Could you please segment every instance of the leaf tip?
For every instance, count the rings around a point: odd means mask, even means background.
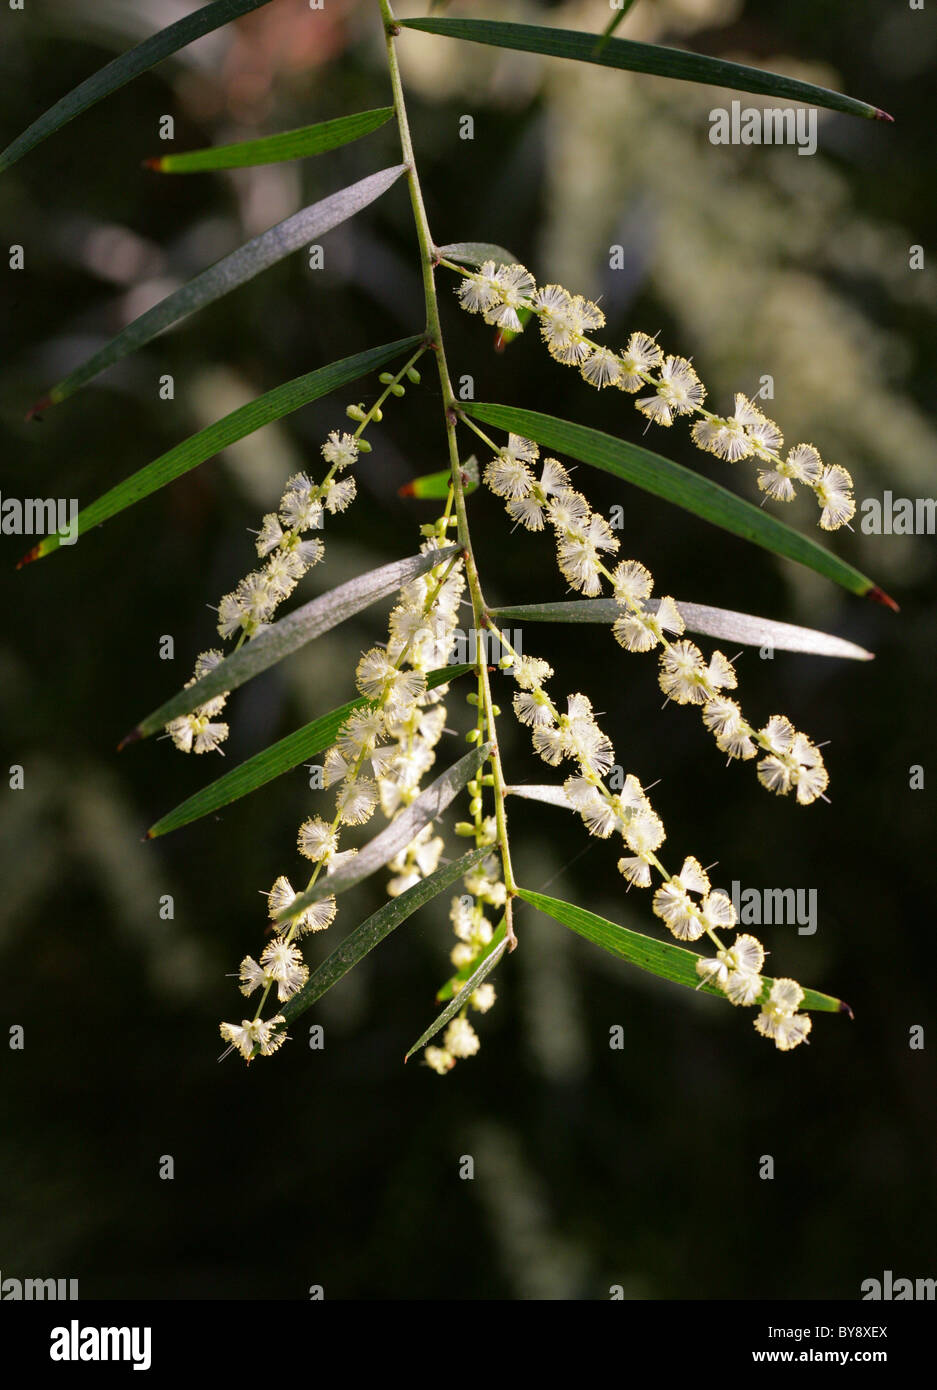
[[[142,738],[142,733],[139,727],[135,727],[121,739],[117,747],[119,753],[132,744],[138,741]]]
[[[855,1015],[849,1004],[840,999],[838,1011],[839,1013],[848,1015],[850,1020],[854,1020]]]
[[[164,163],[164,156],[152,156],[141,161],[141,167],[159,172],[163,171]]]
[[[416,496],[415,487],[413,480],[402,485],[398,490],[398,496],[402,498]]]
[[[896,612],[900,612],[900,606],[891,596],[878,586],[873,586],[867,591],[866,596],[870,599]]]
[[[889,123],[895,123],[895,118],[881,108],[876,108],[874,112],[874,119]]]
[[[19,570],[23,568],[41,557],[43,553],[43,543],[41,542],[35,545],[24,555],[17,561],[15,568]]]
[[[55,403],[51,395],[46,395],[32,405],[27,412],[25,418],[27,422],[33,420],[41,421],[42,416],[45,411]]]

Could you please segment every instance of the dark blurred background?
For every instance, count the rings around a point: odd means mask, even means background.
[[[303,1020],[325,1025],[325,1049],[308,1050],[305,1026],[272,1062],[218,1064],[218,1019],[241,1017],[232,970],[264,940],[260,890],[296,868],[295,825],[317,806],[301,768],[215,817],[151,844],[140,841],[147,825],[210,778],[351,695],[356,654],[383,633],[386,609],[375,607],[232,697],[227,760],[184,758],[158,740],[115,754],[120,735],[182,683],[214,632],[209,608],[253,563],[248,533],[354,400],[375,398],[373,378],[265,430],[48,560],[14,574],[23,538],[1,536],[0,768],[23,765],[24,790],[0,789],[0,1028],[25,1027],[25,1049],[0,1048],[0,1268],[4,1277],[73,1276],[87,1297],[304,1298],[315,1284],[330,1298],[606,1298],[615,1284],[630,1298],[857,1297],[864,1278],[934,1276],[935,1078],[933,855],[934,538],[839,533],[828,542],[900,600],[900,615],[854,597],[600,474],[577,477],[598,508],[625,507],[622,550],[651,566],[660,592],[837,631],[877,653],[866,665],[749,650],[740,662],[742,708],[759,723],[778,710],[828,746],[832,802],[805,810],[760,790],[751,767],[726,767],[692,711],[660,706],[653,659],[623,654],[603,629],[525,628],[524,644],[556,665],[555,689],[588,691],[625,767],[649,784],[667,826],[669,859],[719,860],[718,882],[817,890],[818,931],[765,928],[772,969],[848,999],[856,1019],[815,1014],[810,1046],[785,1057],[755,1035],[749,1015],[642,975],[524,908],[518,950],[496,971],[499,1003],[478,1025],[483,1049],[443,1080],[402,1055],[431,1018],[452,942],[444,898],[409,921]],[[894,127],[821,112],[818,153],[710,146],[707,113],[741,95],[408,35],[399,41],[418,156],[436,240],[489,239],[510,247],[545,281],[602,297],[612,344],[641,327],[693,361],[717,402],[775,377],[774,414],[791,442],[805,437],[854,474],[857,497],[935,496],[934,272],[909,270],[909,246],[936,247],[933,144],[934,14],[876,0],[640,0],[621,33],[781,69],[868,100],[895,114]],[[179,150],[285,129],[389,101],[376,2],[280,0],[169,61],[70,124],[0,179],[1,243],[25,246],[26,270],[3,272],[2,495],[92,498],[203,425],[286,378],[422,327],[414,235],[404,185],[324,240],[325,270],[296,255],[155,343],[34,424],[22,420],[29,403],[150,303],[266,226],[398,157],[393,126],[318,160],[222,175],[160,177],[141,168],[170,113]],[[192,7],[164,0],[87,5],[39,0],[0,19],[0,144],[103,62]],[[437,388],[430,371],[373,433],[354,508],[329,527],[327,558],[300,590],[305,598],[412,549],[431,508],[397,496],[407,478],[445,465]],[[442,277],[451,370],[474,375],[476,396],[537,407],[642,439],[640,420],[619,393],[599,395],[549,359],[532,334],[496,355],[488,328],[460,313]],[[656,934],[647,896],[625,895],[613,852],[559,810],[517,802],[512,824],[521,881]],[[563,597],[547,539],[509,531],[500,502],[481,492],[471,502],[476,549],[492,602]],[[754,471],[699,455],[681,428],[648,436],[647,444],[755,498]],[[609,16],[602,2],[510,5],[510,16],[598,30]],[[383,877],[345,898],[336,925],[306,952],[314,963],[381,901]],[[502,743],[513,780],[545,780],[526,736],[506,721]],[[813,535],[817,511],[804,500],[783,515]],[[452,687],[449,724],[468,728],[463,689]],[[451,12],[508,15],[503,5],[452,5]],[[175,661],[157,658],[161,635],[175,637]],[[175,400],[158,399],[162,374],[175,376]],[[625,247],[625,270],[607,269],[613,244]],[[474,141],[459,140],[461,115],[474,116]],[[459,1179],[460,1156],[475,1158],[474,1181]],[[465,746],[447,739],[438,767]]]

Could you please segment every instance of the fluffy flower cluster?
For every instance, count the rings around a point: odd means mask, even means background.
[[[315,484],[302,472],[288,479],[278,511],[264,515],[255,546],[264,564],[244,577],[233,591],[223,596],[218,607],[218,632],[224,639],[238,638],[238,644],[257,635],[268,626],[279,604],[289,597],[307,571],[322,559],[325,546],[319,537],[305,534],[322,528],[324,514],[343,511],[355,497],[356,485],[352,476],[340,478],[335,475],[355,464],[363,441],[350,434],[332,431],[321,450],[329,469],[321,484]],[[220,751],[219,745],[228,735],[228,724],[210,722],[223,706],[224,698],[220,697],[166,726],[175,746],[182,752]],[[204,674],[206,660],[213,666],[221,659],[220,651],[203,653],[197,660],[195,679]]]
[[[563,784],[567,802],[579,813],[589,833],[603,839],[619,834],[627,851],[617,866],[630,885],[651,888],[654,872],[664,879],[653,895],[653,910],[679,942],[694,942],[706,935],[717,949],[715,958],[700,957],[696,967],[702,982],[718,987],[736,1005],[755,1005],[762,997],[765,983],[760,974],[766,956],[761,943],[748,934],[737,934],[733,944],[727,947],[718,933],[732,930],[738,921],[732,900],[724,891],[712,888],[707,873],[695,857],[686,857],[678,875],[669,875],[656,854],[666,838],[664,825],[637,778],[628,773],[619,792],[612,791],[605,780],[614,760],[613,744],[598,724],[589,701],[581,692],[569,695],[565,714],[559,711],[544,686],[553,673],[548,663],[538,657],[515,655],[509,669],[519,689],[514,696],[514,711],[520,722],[531,728],[534,749],[551,767],[570,759],[578,768]],[[793,981],[775,981],[754,1027],[784,1051],[803,1041],[810,1029],[809,1016],[793,1014],[804,993]],[[788,1015],[778,1012],[793,998],[794,1003]]]
[[[435,747],[445,727],[444,684],[427,691],[426,672],[445,664],[451,646],[464,582],[460,555],[440,563],[404,587],[390,617],[390,634],[386,648],[374,647],[363,654],[356,671],[357,687],[368,702],[348,715],[326,755],[323,768],[323,785],[335,789],[335,811],[331,821],[313,815],[298,830],[298,852],[314,865],[305,893],[324,875],[331,875],[350,861],[358,851],[339,847],[343,827],[365,824],[378,808],[391,820],[417,797],[421,780],[435,761]],[[261,1023],[260,1014],[272,989],[281,1004],[302,989],[309,975],[297,940],[330,925],[337,913],[335,895],[326,895],[292,915],[289,908],[300,897],[286,876],[278,877],[266,898],[274,936],[256,960],[246,955],[239,970],[240,988],[247,997],[259,988],[263,993],[252,1023],[221,1023],[221,1036],[248,1061],[256,1052],[267,1056],[285,1039],[282,1015]],[[445,843],[429,825],[391,863],[390,895],[398,894],[437,869]],[[436,537],[422,545],[423,554],[440,548]]]
[[[749,760],[763,754],[757,766],[758,779],[766,789],[783,796],[793,791],[799,804],[808,805],[824,794],[829,780],[820,750],[783,715],[775,715],[759,730],[746,721],[737,702],[724,692],[737,688],[736,668],[720,650],[707,661],[695,643],[682,638],[685,623],[672,596],[652,602],[653,577],[638,560],[625,560],[609,571],[602,556],[618,551],[619,543],[604,517],[591,509],[585,497],[571,487],[568,472],[555,458],[543,459],[538,478],[534,470],[540,452],[534,443],[510,434],[508,442],[485,468],[485,483],[505,502],[509,516],[528,529],[539,532],[549,522],[555,534],[558,567],[573,588],[591,597],[601,593],[604,578],[622,612],[613,625],[613,636],[627,651],[644,652],[660,648],[659,684],[669,701],[699,707],[704,724],[729,759]]]
[[[199,706],[187,715],[178,717],[167,724],[166,730],[176,747],[185,752],[201,753],[220,749],[219,745],[227,738],[229,730],[228,723],[217,721],[216,716],[222,712],[229,692],[223,692]],[[217,648],[200,653],[196,660],[193,677],[187,682],[185,688],[190,687],[212,671],[224,657]]]
[[[256,542],[257,553],[266,563],[242,579],[235,590],[222,597],[218,610],[218,630],[221,637],[242,639],[254,637],[267,626],[280,603],[289,597],[304,574],[323,557],[324,545],[318,536],[306,538],[306,533],[323,528],[324,514],[344,511],[355,497],[356,485],[353,477],[338,478],[335,474],[356,462],[360,444],[352,435],[333,431],[322,448],[323,457],[331,465],[323,482],[315,485],[305,473],[298,473],[288,480],[277,511],[264,516]]]
[[[778,501],[792,501],[798,483],[812,490],[821,509],[820,527],[832,531],[849,522],[856,512],[850,473],[839,465],[826,466],[813,444],[797,443],[784,454],[782,430],[743,394],[736,393],[732,415],[718,416],[704,407],[706,390],[688,358],[664,354],[654,338],[640,331],[632,333],[625,348],[617,353],[589,336],[606,323],[600,306],[555,284],[539,288],[526,268],[487,261],[475,272],[466,273],[457,291],[462,307],[503,330],[522,331],[521,312],[537,315],[543,340],[552,356],[563,364],[577,367],[585,381],[599,390],[610,385],[636,396],[635,405],[650,421],[669,428],[679,416],[695,417],[691,435],[698,447],[731,463],[750,458],[758,469],[757,483],[766,496]]]
[[[506,889],[500,875],[500,864],[496,852],[486,857],[464,877],[466,893],[451,900],[450,919],[457,940],[449,958],[458,973],[452,983],[459,988],[472,973],[481,955],[491,944],[496,929],[486,913],[485,908],[503,909],[506,901]],[[484,1014],[497,1002],[494,985],[486,981],[473,990],[460,1014],[448,1024],[441,1047],[429,1046],[424,1049],[424,1062],[440,1076],[449,1072],[457,1060],[474,1055],[480,1048],[480,1041],[467,1016],[469,1008]],[[478,845],[494,844],[497,836],[493,818],[485,818],[479,822],[479,833],[476,839]],[[478,794],[470,783],[469,794]]]
[[[451,900],[450,917],[456,942],[449,955],[456,972],[448,984],[453,991],[460,991],[491,947],[497,930],[487,911],[494,908],[494,915],[504,912],[507,902],[507,890],[501,874],[501,859],[496,848],[498,837],[496,816],[485,814],[484,789],[493,786],[493,775],[478,776],[468,783],[470,821],[458,822],[455,827],[456,834],[474,840],[476,849],[487,852],[463,877],[465,893]],[[470,1009],[485,1014],[497,1000],[494,986],[486,980],[472,991],[458,1016],[450,1022],[441,1047],[429,1046],[424,1050],[424,1062],[441,1076],[450,1071],[458,1059],[474,1055],[481,1044],[468,1018]],[[479,672],[479,690],[466,697],[477,709],[476,728],[469,737],[478,742],[496,733],[489,726],[481,674]],[[492,706],[492,716],[500,713],[498,706]]]

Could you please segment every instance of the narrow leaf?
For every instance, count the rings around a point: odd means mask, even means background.
[[[466,414],[504,430],[516,433],[598,468],[682,508],[723,529],[776,554],[806,566],[857,595],[875,596],[873,581],[821,545],[704,476],[648,450],[594,429],[536,412],[495,404],[472,402],[461,406]]]
[[[507,946],[507,942],[505,938],[498,946],[487,955],[474,971],[458,994],[446,1007],[407,1052],[405,1062],[432,1039],[462,1008],[470,996],[499,962]]]
[[[303,988],[290,998],[280,1009],[287,1024],[307,1010],[404,921],[421,907],[444,891],[468,872],[489,852],[486,846],[472,851],[453,863],[441,867],[396,898],[389,900],[348,936],[312,974]]]
[[[245,14],[263,7],[269,0],[215,0],[163,29],[106,65],[58,101],[33,123],[0,154],[0,171],[12,165],[30,150],[82,112],[131,81],[137,76],[204,35],[217,29]]]
[[[451,470],[445,469],[440,471],[414,478],[399,488],[398,493],[401,497],[414,497],[422,500],[426,499],[441,500],[447,498],[451,480]],[[479,487],[479,473],[477,460],[473,454],[461,464],[460,469],[464,495],[469,495]]]
[[[34,414],[67,398],[109,366],[143,346],[158,335],[253,278],[304,245],[332,229],[378,198],[405,172],[405,165],[398,165],[369,176],[304,209],[272,227],[204,271],[134,320],[105,346],[53,387],[45,399],[32,408]]]
[[[331,746],[339,729],[350,713],[370,703],[365,697],[360,697],[333,710],[281,739],[195,793],[156,822],[147,832],[147,838],[156,838],[201,818],[249,794]],[[474,669],[467,664],[434,670],[427,677],[427,689],[432,690]]]
[[[356,140],[384,125],[393,116],[393,107],[384,107],[342,117],[257,139],[181,153],[155,157],[145,161],[145,166],[158,172],[175,174],[257,166],[302,158],[327,152]]]
[[[226,657],[205,676],[179,692],[144,719],[123,742],[131,742],[159,731],[171,720],[189,712],[207,700],[238,687],[377,600],[396,592],[406,583],[458,553],[458,547],[453,545],[383,566],[356,578],[307,603],[268,627],[238,650]]]
[[[604,49],[608,42],[627,15],[635,0],[622,0],[620,7],[613,10],[612,14],[597,43],[595,53],[596,58]]]
[[[275,920],[280,923],[286,923],[323,898],[341,893],[355,886],[384,866],[407,846],[425,826],[438,817],[473,777],[486,759],[493,745],[489,742],[473,749],[442,774],[384,829],[365,845],[347,865],[330,875],[324,875],[311,887],[297,896]]]
[[[532,891],[520,889],[517,895],[528,903],[607,951],[650,973],[699,992],[715,995],[727,1003],[726,996],[716,986],[701,983],[696,971],[696,961],[701,958],[698,954],[666,941],[661,941],[630,930],[575,905]],[[801,1007],[807,1010],[850,1013],[849,1006],[839,999],[807,989]],[[766,976],[761,998],[765,999],[774,981]]]
[[[793,100],[867,118],[893,119],[875,106],[815,85],[760,69],[687,51],[610,37],[601,48],[594,33],[490,20],[417,18],[399,21],[402,27],[482,44],[593,63],[599,65]]]
[[[518,784],[505,787],[506,794],[537,801],[571,810],[575,809],[572,805],[563,786],[556,784]]]
[[[233,443],[270,424],[415,348],[421,340],[418,335],[342,359],[275,387],[191,436],[109,490],[80,511],[76,520],[77,537],[104,522],[193,469]],[[21,565],[43,557],[61,546],[63,532],[49,534],[22,559]]]
[[[777,649],[823,656],[860,660],[872,660],[875,654],[849,641],[820,631],[733,611],[677,600],[677,606],[688,631],[753,646],[769,645]],[[490,610],[500,620],[611,624],[621,615],[622,609],[614,599],[599,598],[540,604],[516,605]],[[647,600],[644,608],[655,614],[660,600]]]
[[[441,257],[456,262],[477,266],[482,265],[485,261],[492,260],[498,265],[509,265],[516,264],[518,259],[513,253],[496,244],[484,242],[456,242],[437,248],[438,253]]]
[[[492,952],[498,949],[505,940],[507,933],[506,921],[503,917],[500,925],[495,929],[491,941],[483,947],[476,957],[452,976],[439,990],[436,995],[436,1002],[444,1002],[454,997],[474,972]],[[490,854],[490,846],[486,850]]]

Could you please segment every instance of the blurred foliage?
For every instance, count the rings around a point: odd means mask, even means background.
[[[217,817],[152,845],[139,842],[146,825],[220,770],[154,742],[115,756],[120,735],[183,681],[214,629],[207,609],[251,563],[247,531],[361,391],[312,404],[61,553],[14,576],[21,539],[1,537],[0,767],[23,764],[26,789],[0,792],[0,1022],[25,1026],[25,1051],[2,1051],[0,1267],[6,1275],[77,1276],[82,1297],[303,1297],[318,1283],[329,1297],[604,1298],[615,1283],[630,1297],[858,1297],[860,1281],[883,1271],[933,1276],[935,965],[929,950],[934,690],[934,538],[848,535],[835,543],[902,602],[896,618],[596,474],[579,480],[599,507],[626,506],[623,551],[649,562],[664,593],[833,629],[879,653],[865,668],[782,654],[742,659],[744,707],[760,718],[782,709],[829,748],[833,804],[805,810],[763,794],[745,768],[725,768],[696,719],[660,703],[653,662],[620,653],[602,629],[525,631],[557,668],[556,688],[588,690],[627,768],[652,783],[673,852],[719,861],[717,882],[818,889],[818,933],[769,928],[770,966],[848,998],[857,1020],[818,1017],[810,1047],[786,1057],[765,1046],[738,1013],[639,974],[523,910],[518,951],[498,967],[499,1006],[482,1021],[483,1051],[444,1080],[401,1058],[432,1013],[450,939],[443,905],[421,911],[316,1007],[327,1045],[309,1051],[304,1031],[268,1066],[217,1065],[217,1020],[232,1009],[230,972],[263,932],[259,893],[291,865],[296,825],[314,800],[302,768]],[[881,104],[896,126],[821,117],[819,154],[709,146],[707,113],[728,95],[408,35],[400,44],[431,224],[439,241],[484,237],[514,248],[539,276],[603,298],[613,342],[640,326],[693,360],[716,400],[774,375],[778,421],[854,472],[858,496],[934,494],[934,273],[908,271],[908,245],[936,246],[930,105],[936,37],[934,15],[866,0],[640,0],[622,32],[787,70]],[[4,495],[91,497],[225,411],[288,377],[421,327],[420,292],[409,206],[402,186],[325,241],[324,272],[293,256],[31,426],[22,414],[50,382],[168,290],[279,218],[396,158],[394,126],[315,161],[208,177],[162,178],[140,168],[159,149],[159,117],[174,115],[177,150],[251,137],[382,104],[388,97],[375,4],[333,0],[311,17],[306,0],[280,0],[145,76],[69,126],[0,180],[3,241],[26,247],[26,272],[6,274],[0,393]],[[79,7],[53,0],[0,19],[0,123],[4,140],[88,72],[186,8],[169,0]],[[352,511],[333,527],[327,561],[306,595],[408,552],[432,505],[397,496],[407,478],[444,466],[437,391],[429,374],[385,414]],[[477,397],[544,408],[640,439],[639,419],[621,397],[598,396],[524,337],[496,355],[487,330],[448,302],[452,375],[473,374]],[[352,694],[353,661],[383,625],[374,609],[244,689],[231,705],[232,764]],[[521,880],[651,931],[648,899],[626,895],[611,856],[554,809],[526,804],[513,817]],[[564,596],[546,541],[505,532],[500,504],[479,491],[470,503],[479,562],[491,602]],[[599,0],[541,6],[527,0],[510,14],[600,30],[608,15]],[[751,477],[701,456],[676,431],[651,445],[745,492]],[[355,890],[318,958],[380,902],[378,884]],[[504,726],[509,776],[538,778],[524,735]],[[606,270],[613,243],[626,247],[626,272]],[[160,1154],[175,1156],[175,1181],[158,1180]],[[160,635],[174,635],[176,661],[158,660]],[[912,1024],[926,1026],[926,1050],[908,1050]],[[909,791],[909,765],[925,766],[925,790]],[[776,1159],[775,1181],[758,1180],[762,1154]],[[175,401],[157,397],[164,372],[175,376]],[[474,141],[457,138],[463,113],[475,116]],[[475,1156],[475,1181],[458,1179],[463,1154]],[[624,1052],[607,1045],[614,1024],[625,1028]],[[449,723],[467,727],[454,691]]]

